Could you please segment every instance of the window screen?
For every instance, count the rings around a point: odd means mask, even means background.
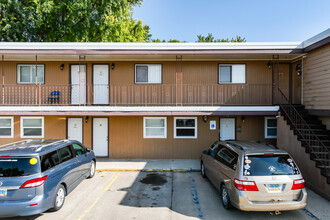
[[[140,84],[138,83],[147,84],[158,84],[162,82],[162,68],[161,64],[136,64],[135,67],[135,83]]]
[[[0,138],[8,138],[13,137],[13,117],[1,117],[0,120]]]
[[[145,117],[144,120],[144,138],[166,138],[166,117],[158,118],[160,117]]]
[[[246,76],[245,64],[220,64],[219,67],[219,83],[246,83],[245,74]]]

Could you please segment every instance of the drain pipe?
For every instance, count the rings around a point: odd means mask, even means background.
[[[308,55],[304,55],[303,57],[302,55],[301,62],[301,74],[302,72],[301,77],[301,103],[303,106],[304,102],[303,104],[304,99],[304,95],[303,93],[304,89],[303,91],[304,85],[304,58],[308,57],[306,56]]]

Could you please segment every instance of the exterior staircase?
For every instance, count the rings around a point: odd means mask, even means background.
[[[311,160],[315,161],[315,166],[320,169],[321,175],[325,176],[328,184],[330,184],[330,133],[322,123],[316,116],[312,116],[308,114],[308,112],[303,105],[284,104],[280,104],[280,110],[281,114],[286,122],[290,127],[294,134],[301,143],[301,146],[305,148],[305,152],[309,154]]]

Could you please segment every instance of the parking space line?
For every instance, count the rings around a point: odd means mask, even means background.
[[[78,219],[78,220],[82,220],[85,216],[97,203],[101,198],[104,193],[106,192],[119,176],[121,173],[119,172],[109,183],[103,190],[101,194],[102,195],[99,195],[95,201],[90,205]]]
[[[189,173],[190,175],[191,182],[190,187],[191,193],[193,200],[193,204],[194,208],[197,212],[198,216],[196,216],[200,219],[202,219],[204,218],[203,214],[199,200],[197,189],[196,182],[192,175],[192,172]]]

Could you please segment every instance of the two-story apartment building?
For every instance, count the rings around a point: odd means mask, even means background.
[[[202,150],[217,140],[240,139],[276,143],[276,121],[278,96],[277,87],[289,94],[289,78],[291,62],[300,59],[303,54],[302,49],[298,48],[299,43],[188,43],[168,44],[145,43],[139,44],[127,43],[0,43],[1,60],[0,119],[0,144],[32,138],[47,138],[55,139],[62,138],[77,139],[95,150],[97,156],[113,158],[198,158]]]
[[[203,150],[217,140],[227,140],[231,139],[267,142],[288,150],[295,158],[310,186],[329,198],[330,171],[329,154],[330,139],[325,125],[330,126],[330,106],[328,94],[329,84],[330,28],[328,30],[304,42],[280,43],[104,43],[0,43],[0,72],[0,144],[35,138],[58,139],[76,139],[93,149],[98,157],[115,158],[166,158],[197,159]]]

